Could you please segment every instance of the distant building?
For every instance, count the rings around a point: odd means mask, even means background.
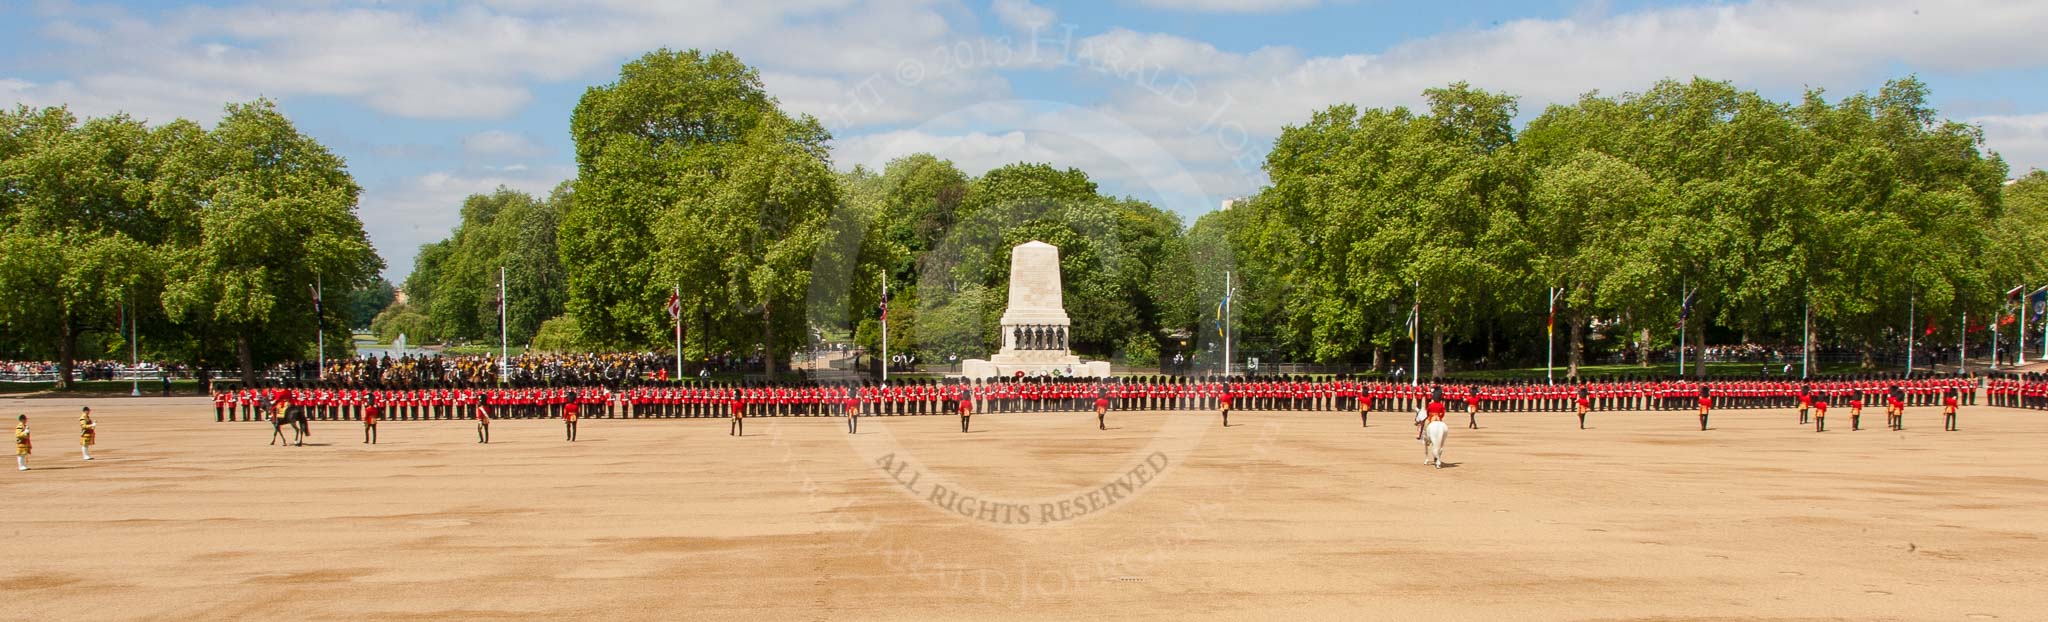
[[[1247,201],[1249,197],[1241,197],[1243,196],[1223,200],[1220,205],[1220,210],[1228,210],[1238,203]]]

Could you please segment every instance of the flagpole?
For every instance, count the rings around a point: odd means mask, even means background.
[[[1420,318],[1419,310],[1420,306],[1420,299],[1419,278],[1415,282],[1416,295],[1411,314],[1411,335],[1412,350],[1411,363],[1418,368],[1411,373],[1411,386],[1419,386],[1420,362],[1419,356]]]
[[[2017,342],[2016,362],[2015,366],[2024,366],[2026,362],[2025,356],[2027,324],[2029,320],[2028,315],[2031,304],[2030,297],[2021,299],[2021,308],[2017,315],[2018,322],[2020,326]],[[2024,285],[2022,285],[2016,289],[2023,289]]]
[[[680,379],[683,373],[683,357],[681,343],[682,335],[680,327],[680,318],[679,307],[671,307],[672,321],[674,326],[675,344],[675,363],[676,367],[675,378]],[[674,300],[680,301],[680,291],[679,283],[673,285],[672,295]]]
[[[1959,338],[1960,346],[1958,362],[1958,374],[1967,374],[1967,336],[1968,330],[1967,315],[1967,311],[1963,311],[1961,317],[1961,322],[1959,325]]]
[[[1224,332],[1224,358],[1223,373],[1225,377],[1229,377],[1231,373],[1232,352],[1230,319],[1229,321],[1231,302],[1230,298],[1231,288],[1231,272],[1226,269],[1225,289],[1223,303],[1223,315],[1222,320]]]
[[[139,397],[139,381],[134,374],[136,369],[139,365],[136,342],[138,338],[136,329],[137,325],[132,300],[128,300],[128,309],[127,320],[131,350],[131,397]],[[126,294],[124,290],[124,298],[127,298]]]
[[[1548,314],[1546,324],[1546,385],[1554,385],[1553,371],[1554,367],[1554,327],[1555,305],[1560,288],[1548,288]]]
[[[1685,348],[1687,344],[1686,334],[1689,312],[1689,305],[1693,290],[1685,290],[1681,301],[1680,340],[1678,345],[1679,363],[1678,373],[1681,378],[1685,375],[1686,365],[1686,353]]]
[[[500,317],[501,339],[501,368],[498,375],[500,384],[503,384],[509,371],[508,307],[505,267],[501,265],[500,293],[498,300]]]
[[[886,270],[881,274],[882,280],[882,292],[881,341],[881,365],[882,371],[881,376],[882,382],[886,385],[888,378],[889,365],[888,352],[888,326],[886,316],[886,307],[888,300],[888,276]]]
[[[322,288],[320,275],[316,274],[316,283],[314,291],[314,296],[316,316],[316,342],[318,367],[316,371],[316,379],[324,379],[324,330],[322,330]]]
[[[1809,294],[1806,301],[1802,327],[1802,359],[1801,364],[1802,380],[1809,378],[1809,373],[1811,342],[1811,299]]]

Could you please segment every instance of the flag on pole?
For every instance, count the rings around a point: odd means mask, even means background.
[[[1555,312],[1553,306],[1550,311],[1546,321],[1546,335],[1554,335]]]
[[[2008,303],[2017,302],[2020,298],[2020,294],[2024,286],[2022,285],[2017,285],[2005,292]]]
[[[1411,313],[1407,321],[1408,336],[1411,341],[1417,338],[1419,327],[1419,299],[1411,309]]]
[[[316,316],[321,314],[321,310],[322,304],[321,295],[318,288],[313,285],[309,285],[309,292],[314,303]]]
[[[1923,336],[1932,336],[1937,332],[1938,327],[1933,316],[1927,316],[1926,326]]]
[[[2031,322],[2041,322],[2045,314],[2048,314],[2048,286],[2044,286],[2027,295],[2027,308],[2031,310]]]
[[[1223,325],[1223,319],[1225,302],[1220,301],[1216,307],[1216,311],[1214,316],[1213,325],[1219,338],[1223,338],[1225,335]],[[1227,293],[1225,299],[1227,302]]]
[[[1685,324],[1689,317],[1689,312],[1693,305],[1693,300],[1692,295],[1688,294],[1682,301],[1678,323],[1681,327]]]
[[[680,302],[679,294],[673,292],[666,305],[666,310],[672,319],[679,319],[682,308]]]

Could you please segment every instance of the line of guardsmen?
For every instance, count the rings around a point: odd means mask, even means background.
[[[1986,382],[1986,399],[1988,404],[1993,406],[2042,410],[2048,409],[2048,374],[2037,372],[2017,373],[1997,372],[1990,375]]]
[[[1967,405],[1976,403],[1972,378],[1953,375],[1924,375],[1911,380],[1882,374],[1794,380],[1764,377],[1697,382],[1685,379],[1601,379],[1554,385],[1520,382],[1403,383],[1349,376],[1315,378],[1291,376],[1060,378],[916,379],[894,382],[721,382],[663,381],[636,386],[376,388],[292,383],[214,392],[215,421],[261,421],[269,404],[284,401],[314,420],[360,420],[364,406],[372,400],[381,407],[383,421],[473,419],[477,404],[488,403],[493,419],[558,418],[573,399],[582,418],[730,417],[736,401],[745,416],[840,416],[853,409],[864,415],[957,414],[961,401],[969,401],[975,413],[1058,412],[1090,411],[1099,397],[1117,411],[1213,411],[1227,396],[1238,411],[1406,411],[1436,399],[1463,402],[1485,412],[1567,412],[1582,398],[1596,411],[1693,410],[1700,397],[1713,397],[1716,408],[1792,408],[1811,395],[1863,396],[1874,404],[1895,396],[1910,406],[1938,406],[1942,396],[1955,391]],[[2048,386],[2040,374],[1995,377],[1991,382],[1993,405],[2038,408],[2048,405]]]

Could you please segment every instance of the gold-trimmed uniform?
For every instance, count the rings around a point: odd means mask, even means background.
[[[80,441],[82,446],[90,447],[96,444],[96,423],[88,416],[81,416],[80,421]]]
[[[14,431],[14,440],[16,447],[18,456],[24,456],[31,455],[32,451],[32,445],[30,432],[26,424],[17,424]]]

